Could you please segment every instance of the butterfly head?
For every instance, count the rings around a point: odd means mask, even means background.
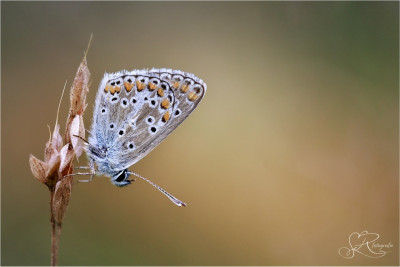
[[[131,184],[132,181],[135,181],[131,179],[128,179],[130,175],[130,173],[128,170],[128,168],[117,173],[112,177],[111,182],[115,185],[119,187],[123,187],[128,185]]]

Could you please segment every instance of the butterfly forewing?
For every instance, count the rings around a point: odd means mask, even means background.
[[[198,78],[191,74],[168,69],[153,69],[149,71],[145,70],[126,71],[113,74],[105,74],[98,90],[91,133],[89,140],[90,145],[95,147],[104,152],[100,158],[89,151],[89,155],[98,165],[100,172],[111,175],[116,172],[127,168],[135,163],[145,156],[167,136],[192,112],[203,97],[207,86]]]

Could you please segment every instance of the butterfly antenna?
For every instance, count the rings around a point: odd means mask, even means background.
[[[150,184],[156,188],[162,193],[169,198],[172,202],[178,206],[182,206],[186,207],[187,206],[186,203],[183,202],[179,200],[157,185],[153,183],[153,182],[148,179],[144,177],[139,174],[130,171],[127,173],[137,176],[137,177],[142,179]]]
[[[75,137],[79,138],[87,144],[89,144],[90,145],[88,141],[81,137],[77,135],[72,135]]]

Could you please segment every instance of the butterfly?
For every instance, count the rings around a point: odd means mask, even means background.
[[[146,70],[122,71],[115,73],[105,73],[97,92],[91,128],[86,151],[89,160],[93,176],[97,166],[97,173],[110,177],[113,184],[120,187],[129,185],[133,181],[128,178],[132,173],[153,185],[163,193],[173,202],[179,206],[186,205],[157,185],[145,178],[127,169],[143,158],[149,153],[189,116],[203,98],[207,87],[203,81],[190,73],[169,69],[152,69]]]

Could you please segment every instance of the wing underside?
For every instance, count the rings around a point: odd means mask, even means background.
[[[204,82],[192,74],[168,69],[154,69],[150,70],[137,70],[130,72],[125,71],[113,74],[106,74],[100,85],[96,98],[94,115],[89,143],[105,151],[108,168],[115,171],[126,169],[144,157],[164,139],[194,110],[205,94],[206,86]]]

